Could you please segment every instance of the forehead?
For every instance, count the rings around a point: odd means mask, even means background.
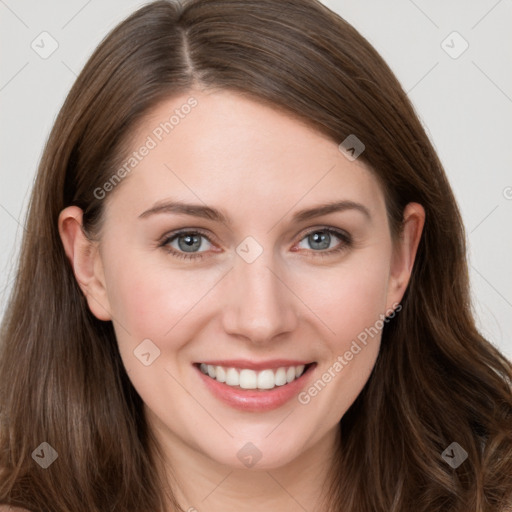
[[[138,126],[130,141],[130,148],[123,162],[126,171],[120,187],[114,196],[120,196],[134,208],[147,208],[153,203],[171,196],[179,200],[208,203],[216,206],[231,205],[239,213],[252,208],[252,213],[276,213],[300,201],[300,206],[305,206],[312,201],[346,199],[369,202],[369,208],[383,207],[383,195],[377,180],[371,171],[360,161],[350,161],[339,151],[337,143],[301,121],[276,109],[230,91],[203,92],[192,91],[163,102],[151,111]]]

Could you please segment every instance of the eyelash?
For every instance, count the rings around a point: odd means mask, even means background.
[[[307,232],[300,238],[299,243],[308,236],[317,232],[325,232],[331,234],[333,234],[341,240],[339,246],[333,249],[318,251],[311,250],[315,257],[326,257],[334,255],[346,250],[352,246],[352,240],[349,234],[340,230],[328,227],[319,227],[311,230]],[[159,245],[162,248],[173,256],[178,258],[190,260],[199,260],[204,258],[205,256],[204,252],[194,253],[186,253],[178,251],[168,245],[169,243],[173,241],[181,235],[200,235],[207,239],[210,243],[213,243],[205,232],[199,229],[192,230],[182,230],[171,234],[165,237]]]

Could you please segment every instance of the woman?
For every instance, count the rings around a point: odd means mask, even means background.
[[[275,1],[193,0],[182,3],[159,1],[143,7],[111,32],[87,63],[62,108],[45,150],[34,189],[16,284],[3,325],[0,364],[2,427],[0,442],[0,503],[34,511],[308,510],[315,511],[505,511],[512,501],[512,366],[476,329],[470,308],[464,234],[459,211],[441,165],[402,88],[375,50],[346,22],[315,0]]]

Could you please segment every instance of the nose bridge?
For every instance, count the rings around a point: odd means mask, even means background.
[[[262,343],[270,340],[280,334],[292,331],[297,323],[296,307],[293,295],[281,281],[282,267],[271,250],[259,251],[248,241],[248,245],[240,244],[237,250],[239,254],[235,260],[234,268],[229,277],[229,291],[226,304],[224,304],[224,326],[227,332],[243,336],[254,342]],[[239,251],[249,248],[247,253]],[[251,258],[244,257],[252,252]]]

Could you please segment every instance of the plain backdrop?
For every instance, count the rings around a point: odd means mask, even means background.
[[[474,308],[481,331],[512,360],[512,145],[510,141],[512,133],[512,0],[506,0],[352,0],[325,0],[326,4],[358,29],[375,47],[389,64],[408,93],[442,160],[460,206],[466,226]],[[14,275],[30,192],[44,144],[60,107],[75,78],[98,43],[118,22],[146,2],[133,0],[0,0],[0,103],[2,115],[0,126],[0,316],[4,310]]]

